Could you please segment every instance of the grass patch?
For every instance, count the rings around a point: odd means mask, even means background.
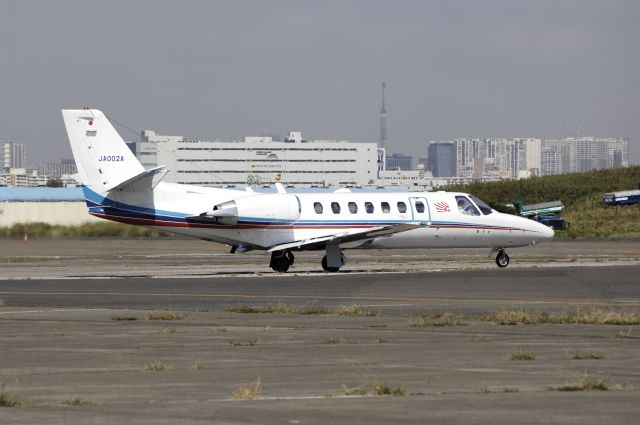
[[[366,309],[358,304],[351,304],[349,305],[345,305],[337,307],[334,311],[334,313],[341,316],[362,317],[370,317],[377,316],[378,312],[371,310]]]
[[[166,321],[177,320],[182,320],[184,317],[178,313],[174,311],[165,311],[161,312],[151,313],[148,317],[149,320],[162,320]]]
[[[589,324],[612,325],[635,325],[640,324],[640,314],[636,313],[602,309],[583,310],[579,309],[572,312],[549,312],[524,310],[503,310],[496,312],[486,314],[480,318],[484,321],[489,321],[499,325],[536,324]]]
[[[346,342],[346,341],[340,338],[329,338],[322,341],[322,344],[333,345],[341,344],[342,343]]]
[[[431,316],[421,316],[415,317],[409,320],[409,327],[432,327],[455,326],[465,326],[469,324],[463,316],[453,314],[453,313],[446,312],[444,313],[438,313]]]
[[[274,305],[270,305],[266,307],[260,308],[250,306],[242,304],[240,305],[224,307],[224,312],[250,314],[283,314],[300,315],[323,314],[329,313],[326,309],[315,307],[301,307],[280,303]]]
[[[178,331],[174,328],[166,328],[162,330],[161,329],[161,333],[165,333],[170,334],[176,333]]]
[[[605,356],[601,354],[592,352],[590,351],[576,351],[578,350],[569,352],[570,358],[576,360],[594,360],[605,359]]]
[[[99,237],[122,238],[174,238],[177,236],[171,234],[140,227],[120,223],[106,222],[85,223],[77,226],[71,226],[53,225],[45,223],[17,223],[11,226],[0,227],[0,237],[11,238],[23,238],[26,227],[30,238],[80,238]]]
[[[63,402],[64,405],[73,406],[91,406],[100,405],[101,403],[94,400],[87,399],[83,399],[79,397],[73,397],[75,398],[68,399],[64,401]]]
[[[260,345],[260,340],[254,339],[251,339],[247,340],[233,340],[229,341],[229,344],[233,346],[244,346],[242,347],[251,346],[256,346]]]
[[[26,401],[14,393],[5,392],[5,386],[3,383],[0,387],[0,407],[22,407],[26,405]]]
[[[115,316],[117,317],[112,317],[111,320],[118,321],[134,321],[138,320],[138,317],[132,316]]]
[[[608,377],[599,376],[595,375],[591,375],[586,372],[578,378],[576,382],[554,387],[547,387],[547,390],[552,391],[605,391],[609,389]]]
[[[224,311],[226,312],[235,313],[261,313],[258,309],[251,307],[247,305],[239,305],[235,306],[230,306],[224,307]]]
[[[627,331],[619,331],[616,335],[615,333],[614,338],[624,339],[631,338],[632,329],[631,328]]]
[[[165,371],[169,369],[169,366],[159,361],[156,361],[145,365],[144,370],[148,371],[152,371],[156,372]]]
[[[407,394],[407,390],[401,386],[396,387],[390,386],[385,382],[366,382],[356,387],[350,388],[343,385],[342,387],[344,395],[349,396],[364,396],[368,395],[383,396],[404,396]]]
[[[204,366],[202,362],[198,360],[194,360],[194,361],[191,366],[191,369],[194,370],[199,370],[203,369]]]
[[[525,351],[521,350],[517,350],[519,351],[512,352],[509,357],[511,361],[528,361],[535,360],[536,358],[535,354]]]
[[[233,392],[233,398],[236,400],[255,400],[260,398],[262,390],[261,387],[261,381],[259,376],[257,380],[253,386],[241,387],[237,389]]]
[[[515,387],[508,387],[494,386],[486,385],[486,384],[481,387],[480,392],[481,393],[487,394],[496,393],[518,393],[520,392],[519,388]]]

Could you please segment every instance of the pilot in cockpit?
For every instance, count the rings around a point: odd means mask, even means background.
[[[459,211],[463,214],[468,215],[480,215],[478,211],[472,203],[466,198],[462,196],[457,196],[457,203]]]

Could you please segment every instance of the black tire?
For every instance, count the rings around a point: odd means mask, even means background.
[[[286,258],[283,260],[275,262],[272,266],[272,268],[274,271],[283,273],[287,272],[290,267],[290,263],[289,262]]]
[[[284,273],[288,271],[293,262],[293,255],[288,252],[283,252],[285,253],[280,252],[279,255],[275,253],[273,254],[270,262],[270,266],[274,271]]]
[[[333,273],[337,272],[341,269],[338,267],[328,267],[327,263],[327,259],[326,255],[322,258],[322,262],[321,262],[323,270],[326,272]]]
[[[508,266],[510,261],[509,257],[505,251],[503,250],[499,250],[497,255],[495,261],[498,267],[503,268]]]

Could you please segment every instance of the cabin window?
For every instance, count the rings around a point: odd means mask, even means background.
[[[415,208],[417,213],[424,213],[425,211],[425,207],[423,202],[421,201],[416,201],[415,204]]]
[[[323,207],[321,203],[319,202],[315,202],[314,205],[314,209],[317,214],[322,214],[323,212]]]
[[[487,204],[478,198],[473,195],[469,195],[469,198],[476,203],[476,204],[484,215],[492,214],[493,210],[488,204]]]
[[[390,207],[389,203],[385,202],[382,202],[381,204],[381,208],[383,213],[390,213]]]
[[[374,207],[372,203],[370,202],[365,202],[365,209],[368,214],[372,214],[374,211]]]
[[[401,213],[406,213],[407,209],[407,207],[405,203],[403,202],[398,202],[397,205],[398,211]]]
[[[334,214],[339,214],[341,210],[340,204],[337,202],[332,202],[331,204],[331,208]]]
[[[357,213],[358,209],[357,204],[354,202],[350,202],[349,201],[348,206],[350,213],[355,214]]]
[[[463,196],[455,196],[459,212],[466,215],[478,216],[481,214],[476,207],[472,204],[470,200]]]

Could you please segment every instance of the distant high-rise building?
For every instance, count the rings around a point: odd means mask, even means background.
[[[2,142],[0,145],[0,165],[5,172],[12,168],[25,168],[26,158],[25,146],[22,144],[11,142]]]
[[[540,139],[528,138],[500,138],[468,139],[462,138],[453,140],[456,152],[457,176],[469,178],[483,178],[487,177],[504,178],[517,178],[540,174]]]
[[[456,146],[454,142],[450,141],[444,142],[430,142],[428,147],[427,158],[427,170],[432,172],[433,177],[453,177],[457,175],[456,162]]]
[[[571,137],[564,139],[543,140],[541,150],[541,175],[548,175],[590,171],[600,169],[629,167],[628,150],[628,138]]]
[[[58,163],[41,163],[38,169],[38,173],[45,176],[49,179],[61,179],[63,175],[72,175],[77,173],[77,168],[74,159],[63,159]]]
[[[384,81],[382,83],[382,106],[380,112],[380,120],[379,147],[383,148],[387,148],[387,111],[385,105],[385,89],[386,85]]]
[[[401,170],[406,171],[413,170],[413,156],[406,155],[402,154],[395,153],[386,157],[386,170]]]

